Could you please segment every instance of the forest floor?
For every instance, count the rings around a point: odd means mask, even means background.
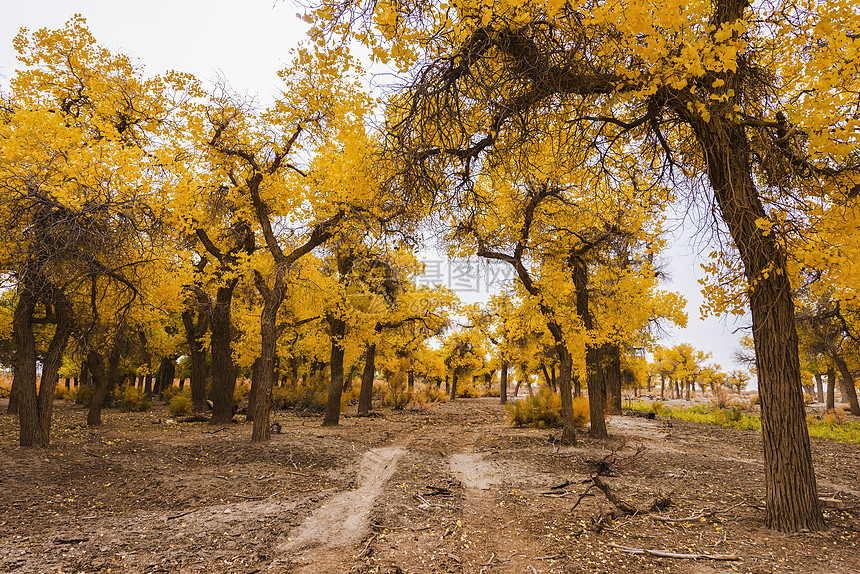
[[[52,445],[43,449],[18,447],[16,417],[0,415],[0,571],[26,572],[313,573],[654,573],[860,573],[860,446],[813,439],[819,491],[835,508],[826,508],[827,531],[784,535],[764,528],[762,447],[756,432],[657,418],[611,417],[609,441],[582,438],[576,447],[558,447],[559,431],[510,428],[498,399],[459,399],[420,411],[382,411],[375,417],[344,416],[339,427],[321,427],[321,418],[275,412],[282,431],[266,444],[250,444],[250,422],[220,426],[170,423],[164,406],[147,413],[103,412],[103,427],[86,429],[84,409],[57,401]],[[669,494],[673,505],[655,512],[617,518],[597,533],[592,522],[614,507],[596,487],[576,504],[590,483],[593,464],[615,450],[617,458],[634,456],[619,475],[602,479],[621,498],[640,508],[659,493]],[[617,546],[692,554],[737,555],[738,560],[688,559],[632,554]],[[718,513],[702,520],[671,522],[656,517],[689,518],[707,509]]]

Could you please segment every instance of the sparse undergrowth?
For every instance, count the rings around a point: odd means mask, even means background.
[[[686,408],[680,407],[669,408],[659,402],[650,403],[640,401],[630,402],[629,407],[633,410],[645,412],[654,412],[658,415],[693,422],[724,426],[747,430],[761,431],[761,420],[759,415],[744,413],[740,407],[732,407],[722,408],[715,406],[709,407],[701,405],[695,405]],[[845,416],[838,411],[827,413],[823,419],[807,416],[807,426],[811,437],[827,439],[845,443],[860,444],[860,422],[847,420]]]

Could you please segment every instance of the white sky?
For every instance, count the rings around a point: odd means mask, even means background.
[[[140,59],[149,74],[158,74],[170,69],[191,73],[205,81],[212,81],[222,74],[234,89],[257,95],[262,103],[271,102],[281,91],[281,84],[276,72],[286,64],[291,48],[304,38],[307,27],[296,15],[299,10],[288,0],[144,0],[136,3],[117,0],[29,0],[14,2],[14,8],[7,7],[0,21],[0,83],[5,89],[17,63],[11,41],[20,29],[59,28],[75,13],[82,14],[99,44]],[[667,256],[672,283],[666,287],[683,293],[688,299],[689,324],[685,330],[674,329],[667,346],[687,341],[698,349],[714,353],[711,362],[720,363],[725,371],[735,368],[731,356],[742,333],[732,333],[740,324],[749,324],[749,318],[737,322],[712,318],[701,322],[698,310],[702,300],[697,281],[703,274],[699,268],[695,243],[685,236],[676,239]],[[474,301],[476,297],[463,294],[463,300]]]

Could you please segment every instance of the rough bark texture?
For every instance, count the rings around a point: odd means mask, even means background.
[[[193,412],[203,412],[206,408],[206,385],[207,371],[205,350],[200,340],[207,331],[209,323],[209,315],[201,310],[197,312],[195,322],[195,313],[191,310],[186,309],[182,314],[183,324],[185,328],[186,337],[191,363],[190,383],[192,406]]]
[[[256,406],[256,400],[259,390],[260,359],[256,358],[252,366],[251,383],[248,399],[248,404],[246,414],[246,421],[254,421],[254,414]]]
[[[35,339],[33,331],[33,316],[37,300],[32,286],[25,282],[19,287],[18,300],[13,317],[13,340],[15,345],[14,366],[15,372],[14,377],[17,381],[16,397],[17,401],[17,411],[19,418],[19,445],[24,446],[31,446],[37,443],[39,438],[38,415],[36,389],[36,362]]]
[[[160,361],[158,378],[156,391],[159,395],[163,394],[165,390],[172,387],[174,383],[176,370],[175,357],[163,357]]]
[[[331,380],[328,390],[328,395],[325,414],[322,426],[335,426],[339,424],[339,420],[344,379],[344,372],[343,368],[344,354],[343,341],[346,331],[346,323],[341,319],[329,313],[327,317],[331,332],[331,362],[330,366]]]
[[[816,389],[816,400],[819,404],[824,402],[824,397],[823,378],[821,373],[815,373]]]
[[[368,344],[366,351],[365,364],[362,376],[358,402],[358,414],[363,415],[369,414],[372,409],[372,396],[373,384],[375,373],[375,368],[376,344]]]
[[[608,435],[605,422],[606,392],[604,377],[604,364],[606,359],[604,355],[603,348],[588,344],[586,350],[586,364],[589,407],[591,424],[590,435],[596,438],[606,438]],[[593,319],[589,308],[587,288],[588,275],[586,262],[580,257],[571,257],[572,275],[576,296],[576,311],[581,320],[586,331],[593,330]]]
[[[833,353],[832,357],[840,373],[840,389],[844,402],[848,403],[850,409],[850,413],[854,416],[860,416],[860,406],[857,395],[854,378],[846,362],[841,355]]]
[[[500,403],[504,405],[507,403],[508,384],[508,371],[509,365],[507,361],[503,361],[501,366],[500,379]]]
[[[38,441],[40,445],[48,445],[50,441],[50,435],[55,389],[59,379],[58,371],[62,365],[62,360],[73,326],[73,310],[71,304],[62,292],[57,291],[54,295],[54,318],[56,322],[56,327],[48,348],[43,364],[41,382],[38,397],[38,414],[39,432]]]
[[[232,333],[231,324],[231,309],[233,293],[238,280],[232,280],[226,285],[218,288],[215,303],[212,309],[212,315],[210,324],[211,334],[212,365],[213,373],[211,393],[213,408],[210,424],[220,425],[230,422],[233,416],[234,402],[234,394],[236,383],[236,368],[233,362],[231,346]]]
[[[562,408],[563,431],[562,432],[561,443],[567,445],[576,444],[577,441],[574,427],[572,424],[574,417],[571,393],[572,357],[564,345],[555,344],[560,363],[559,376],[557,381],[561,400]]]
[[[606,383],[607,399],[607,413],[611,415],[620,415],[622,411],[621,376],[620,349],[617,344],[609,344],[607,348],[607,359],[604,365],[605,374],[604,379]]]
[[[835,395],[836,379],[835,370],[833,367],[829,367],[827,373],[827,385],[826,408],[828,410],[835,410]]]
[[[801,385],[798,343],[791,290],[787,273],[785,255],[772,236],[765,235],[755,222],[767,217],[751,175],[749,160],[749,146],[743,127],[715,116],[710,122],[691,117],[684,108],[678,114],[687,117],[697,135],[707,162],[708,173],[721,214],[737,247],[751,288],[749,293],[762,413],[762,434],[765,460],[766,522],[769,527],[782,531],[821,530],[825,524],[819,505]],[[743,9],[741,2],[727,2],[725,9],[736,10],[737,14],[721,15],[729,21],[739,18]]]

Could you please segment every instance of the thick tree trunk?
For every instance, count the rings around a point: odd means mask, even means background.
[[[372,398],[373,384],[375,373],[375,368],[376,344],[369,344],[366,349],[365,364],[362,376],[360,389],[359,391],[358,414],[363,415],[369,414],[372,409]]]
[[[561,398],[563,427],[561,443],[565,445],[572,445],[577,443],[575,429],[572,423],[574,417],[571,393],[572,363],[572,357],[564,345],[556,344],[556,349],[560,363],[558,382],[559,393]]]
[[[248,399],[248,404],[246,414],[246,421],[253,421],[256,404],[257,396],[259,392],[260,366],[261,362],[260,358],[256,358],[252,366],[251,379],[251,384]]]
[[[200,340],[208,328],[208,319],[204,313],[198,313],[196,322],[192,310],[185,310],[182,315],[191,364],[190,382],[192,406],[193,412],[197,413],[206,411],[206,380],[207,376],[206,355],[203,345]]]
[[[284,292],[283,280],[276,280],[275,289],[264,296],[265,301],[261,316],[261,351],[258,377],[259,381],[255,398],[253,415],[252,442],[268,441],[271,437],[270,425],[272,392],[275,375],[275,361],[278,332],[276,323],[277,313],[283,300]]]
[[[414,375],[414,371],[410,369],[407,373],[407,393],[411,396],[414,391],[414,382],[415,378]],[[491,381],[487,381],[488,389],[491,383]]]
[[[13,340],[15,344],[14,365],[14,377],[17,381],[17,385],[13,384],[13,388],[17,401],[17,413],[19,417],[19,445],[24,446],[32,446],[38,443],[40,434],[36,390],[36,360],[35,339],[33,331],[33,316],[37,300],[32,287],[27,281],[19,287],[18,300],[13,316]]]
[[[213,408],[210,424],[215,425],[222,425],[232,420],[234,409],[234,395],[237,373],[232,359],[231,342],[232,337],[231,320],[231,314],[232,296],[237,282],[235,278],[217,290],[215,303],[213,307],[210,324],[211,334],[212,366],[213,374],[211,392]]]
[[[501,366],[500,379],[500,404],[507,404],[508,382],[508,371],[509,365],[507,361],[503,361]]]
[[[827,385],[826,408],[829,411],[835,410],[835,397],[836,379],[835,370],[832,366],[828,368],[827,375]]]
[[[606,344],[606,348],[604,351],[606,358],[604,365],[607,397],[607,413],[611,415],[620,415],[622,411],[621,376],[620,355],[620,350],[617,344]]]
[[[173,387],[175,376],[176,367],[174,357],[163,357],[160,361],[157,388],[157,392],[161,397],[167,389]]]
[[[328,395],[323,426],[336,426],[339,422],[344,373],[343,369],[344,353],[343,341],[346,331],[346,322],[330,313],[327,318],[331,331],[331,380],[328,390]]]
[[[825,527],[819,504],[802,392],[794,308],[784,252],[773,236],[763,232],[755,222],[768,219],[751,175],[749,160],[749,145],[743,127],[716,115],[708,122],[691,114],[684,104],[679,103],[675,110],[690,123],[701,144],[714,194],[721,213],[740,255],[748,282],[761,404],[762,434],[765,460],[766,520],[768,527],[789,532],[805,529],[817,531]],[[727,22],[741,18],[745,3],[727,0],[719,17]]]
[[[855,416],[860,416],[860,406],[857,395],[854,378],[844,359],[838,353],[832,353],[832,358],[840,372],[840,389],[844,402],[848,403],[850,409],[850,413]]]
[[[56,289],[54,293],[54,311],[56,322],[55,332],[50,342],[43,364],[41,382],[38,397],[38,413],[40,430],[38,440],[41,445],[47,446],[50,441],[50,433],[55,389],[59,379],[58,372],[62,364],[62,360],[73,326],[73,309],[65,294]]]
[[[450,388],[450,399],[455,399],[457,395],[458,377],[457,373],[453,373]]]
[[[589,404],[589,411],[591,424],[590,435],[596,438],[606,438],[608,435],[605,422],[606,394],[606,384],[604,378],[606,357],[604,351],[605,345],[597,347],[589,342],[586,347],[586,374]],[[593,330],[593,318],[589,308],[588,294],[587,290],[588,276],[587,264],[584,259],[578,256],[572,256],[570,261],[572,266],[572,275],[576,296],[576,310],[587,333]]]

